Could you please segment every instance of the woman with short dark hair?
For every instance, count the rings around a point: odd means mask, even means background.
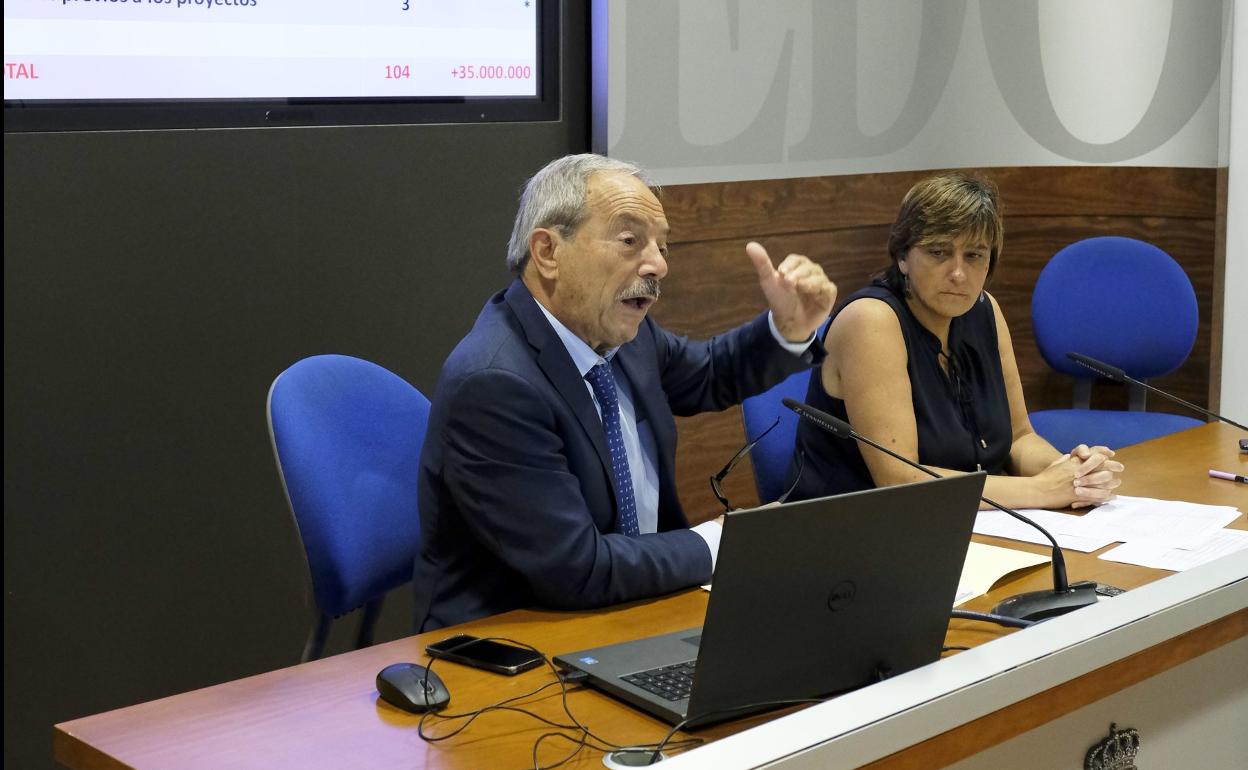
[[[850,296],[833,317],[825,336],[826,360],[812,375],[807,400],[813,406],[848,421],[859,433],[941,473],[988,471],[984,495],[1009,506],[1056,508],[1096,505],[1112,498],[1123,467],[1108,448],[1081,445],[1065,456],[1032,430],[1028,416],[1008,328],[996,300],[983,289],[1000,257],[1004,231],[998,193],[992,182],[970,174],[950,173],[924,179],[908,191],[889,234],[890,265],[868,287]],[[802,452],[804,466],[791,499],[802,499],[928,479],[926,475],[876,450],[838,439],[803,421],[798,430],[796,452]]]

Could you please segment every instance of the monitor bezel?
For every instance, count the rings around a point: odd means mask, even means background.
[[[49,100],[4,100],[4,132],[113,131],[230,128],[355,126],[417,124],[558,121],[560,117],[560,47],[559,0],[535,0],[537,17],[538,95],[533,97],[307,98],[251,99]]]

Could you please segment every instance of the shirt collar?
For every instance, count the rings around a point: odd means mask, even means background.
[[[605,354],[600,355],[585,342],[558,320],[541,302],[534,298],[536,304],[548,320],[570,356],[579,373],[583,378],[595,366],[601,363],[611,361],[619,347],[609,349]]]

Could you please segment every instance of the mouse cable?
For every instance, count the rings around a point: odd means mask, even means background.
[[[569,689],[566,685],[570,682],[574,683],[577,680],[569,680],[560,676],[558,670],[551,659],[546,656],[542,651],[526,643],[503,637],[487,637],[490,639],[510,643],[528,649],[540,656],[546,665],[561,685],[561,704],[565,714],[574,724],[576,729],[582,731],[599,746],[587,741],[586,745],[597,750],[604,751],[638,747],[645,748],[657,744],[622,744],[616,743],[596,734],[572,714],[571,709],[567,701]],[[697,743],[701,743],[702,739],[694,739]]]
[[[540,736],[535,740],[533,748],[533,770],[552,770],[572,760],[583,749],[587,747],[604,753],[627,748],[642,749],[657,748],[660,744],[622,744],[616,743],[596,734],[573,714],[567,699],[568,690],[567,685],[568,679],[560,676],[554,664],[542,652],[530,647],[542,657],[561,684],[561,700],[565,715],[578,727],[580,735],[575,737],[564,733],[547,733]],[[542,766],[538,758],[538,752],[542,743],[552,738],[561,738],[577,744],[569,754],[550,765]],[[705,742],[700,738],[690,738],[668,744],[675,748],[692,748]],[[670,739],[670,735],[664,738],[665,743]]]
[[[559,675],[559,671],[545,654],[532,645],[505,637],[491,636],[482,639],[509,643],[529,650],[539,655],[556,679],[529,692],[509,698],[473,711],[456,714],[445,714],[431,711],[423,714],[418,724],[418,735],[427,742],[433,743],[448,739],[461,733],[479,716],[492,711],[509,711],[523,714],[550,726],[579,733],[581,737],[560,733],[547,733],[535,740],[534,757],[535,770],[547,770],[565,763],[587,746],[595,750],[606,752],[623,748],[648,748],[657,744],[624,745],[615,743],[595,734],[571,713],[567,698],[570,682]],[[527,709],[509,705],[532,697],[557,684],[560,688],[562,710],[573,724],[561,724]],[[544,739],[557,736],[578,744],[572,753],[554,764],[541,769],[537,763],[536,749]],[[441,719],[445,720],[466,719],[465,723],[446,734],[435,737],[425,734],[425,727],[428,719]],[[672,746],[691,747],[702,743],[703,739],[693,738],[673,743]],[[425,665],[426,678],[432,669],[435,659],[431,658]]]
[[[543,691],[561,683],[550,682],[529,692],[468,712],[449,714],[430,711],[425,713],[418,724],[418,735],[424,740],[431,743],[442,741],[457,735],[467,728],[476,718],[492,711],[510,711],[524,714],[553,727],[572,730],[578,729],[576,725],[562,724],[525,709],[508,704],[535,696]],[[444,734],[434,736],[425,731],[426,721],[430,718],[442,721],[466,720],[464,723]]]
[[[995,623],[1003,626],[1021,628],[1026,628],[1035,625],[1037,621],[1027,620],[989,613],[955,609],[951,611],[951,618],[965,619]]]
[[[659,759],[662,749],[668,745],[675,733],[681,730],[691,721],[746,712],[798,705],[806,705],[824,703],[840,693],[818,698],[789,699],[751,703],[727,709],[714,710],[690,716],[674,726],[669,731],[657,745],[647,764],[655,764]],[[741,713],[741,717],[748,714]]]
[[[453,714],[430,711],[424,713],[417,725],[418,735],[421,739],[431,743],[448,739],[457,735],[468,727],[476,718],[488,712],[499,710],[523,713],[551,726],[566,729],[577,729],[577,725],[566,725],[555,722],[527,710],[508,705],[534,696],[560,682],[550,682],[530,692],[508,698],[473,711]],[[466,722],[450,732],[439,736],[433,736],[425,733],[426,722],[431,718],[445,720],[466,719]],[[539,655],[546,662],[544,654],[529,645],[502,637],[485,637],[486,642],[495,640],[512,643],[531,650]],[[424,667],[426,679],[432,670],[436,658],[430,657]],[[472,639],[451,650],[481,641],[484,639]]]
[[[578,738],[563,732],[551,732],[540,735],[535,741],[532,748],[532,765],[535,770],[552,770],[566,763],[575,757],[582,749],[586,747],[589,736],[589,732],[581,731]],[[540,744],[548,738],[562,738],[576,744],[570,753],[561,759],[549,765],[544,766],[540,765],[538,755]]]
[[[562,704],[565,715],[582,730],[583,737],[576,739],[563,734],[551,733],[538,737],[534,745],[534,770],[550,770],[571,760],[586,746],[605,753],[611,751],[629,748],[636,749],[649,749],[653,746],[656,752],[665,744],[680,748],[692,748],[705,742],[700,738],[692,738],[670,743],[671,733],[664,737],[660,744],[621,744],[610,741],[594,733],[573,714],[567,700],[568,689],[564,687],[562,691]],[[543,740],[554,737],[575,740],[578,744],[569,755],[555,763],[542,768],[538,763],[537,756],[538,748]],[[542,656],[557,677],[558,673],[551,661]],[[590,743],[587,739],[593,739],[594,743]]]
[[[652,743],[610,747],[598,745],[588,739],[588,735],[582,732],[579,738],[564,732],[550,732],[538,737],[534,744],[533,751],[533,770],[552,770],[570,761],[584,748],[588,748],[605,753],[624,750],[640,754],[649,751],[654,751],[659,744]],[[537,756],[540,744],[548,739],[560,738],[577,744],[575,748],[565,757],[549,765],[540,765]],[[671,741],[666,744],[667,748],[680,750],[693,748],[706,742],[704,738],[691,737],[675,741]]]

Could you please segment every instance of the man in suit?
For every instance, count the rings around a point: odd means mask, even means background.
[[[833,306],[836,290],[819,266],[802,255],[789,255],[776,269],[760,244],[746,246],[771,312],[709,341],[693,341],[668,333],[647,317],[667,270],[667,223],[663,209],[636,166],[596,155],[574,155],[550,163],[529,181],[522,195],[507,258],[517,280],[487,302],[472,329],[446,360],[434,397],[418,480],[423,543],[414,568],[417,628],[425,631],[532,604],[561,609],[591,608],[663,594],[710,580],[720,532],[719,519],[690,528],[677,498],[674,475],[676,432],[673,416],[724,409],[817,362],[822,355],[813,334]]]

